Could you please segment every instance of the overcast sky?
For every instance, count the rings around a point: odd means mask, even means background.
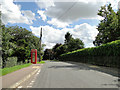
[[[44,48],[51,48],[57,43],[64,43],[64,37],[66,33],[66,32],[70,32],[74,38],[79,38],[85,43],[85,47],[93,47],[93,41],[95,40],[95,36],[96,36],[98,32],[97,29],[96,29],[99,22],[102,18],[97,15],[98,11],[100,8],[102,6],[106,4],[111,3],[114,10],[117,11],[118,7],[118,4],[119,0],[0,0],[0,2],[2,5],[2,22],[6,25],[13,26],[17,25],[32,31],[32,33],[39,37],[40,28],[42,27],[43,28],[43,32],[42,43],[46,44],[46,47]]]

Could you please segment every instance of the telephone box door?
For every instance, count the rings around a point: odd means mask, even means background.
[[[37,49],[32,49],[31,52],[31,63],[36,64],[37,62]]]

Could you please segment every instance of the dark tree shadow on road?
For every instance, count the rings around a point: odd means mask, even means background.
[[[55,66],[55,65],[47,68],[61,69],[59,68],[67,68],[77,70],[89,70],[91,69],[86,67],[75,65],[57,65]]]
[[[72,64],[70,65],[55,65],[47,68],[56,68],[54,69],[63,68],[68,68],[76,70],[93,70],[105,73],[110,74],[110,75],[118,77],[118,71],[113,69],[109,67],[104,67],[100,66],[94,67],[90,67],[90,65],[85,64],[81,63],[67,62],[68,63]]]
[[[81,66],[89,68],[89,70],[93,70],[105,73],[110,74],[110,75],[118,77],[119,76],[119,72],[118,69],[113,69],[115,68],[101,66],[93,67],[89,67],[93,64],[89,65],[91,64],[78,63],[74,62],[66,62],[74,65],[76,65]]]

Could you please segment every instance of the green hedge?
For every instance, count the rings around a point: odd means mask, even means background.
[[[5,67],[12,67],[17,65],[17,57],[8,57],[6,63]]]
[[[100,46],[89,48],[80,49],[75,51],[70,52],[60,55],[59,59],[63,61],[73,61],[87,63],[99,65],[101,65],[113,67],[118,67],[120,64],[120,40],[115,40],[117,41],[109,42],[111,43],[104,44]]]

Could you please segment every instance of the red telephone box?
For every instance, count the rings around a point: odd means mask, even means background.
[[[32,49],[31,52],[31,63],[36,64],[37,62],[37,49]],[[34,62],[33,60],[34,58]]]

